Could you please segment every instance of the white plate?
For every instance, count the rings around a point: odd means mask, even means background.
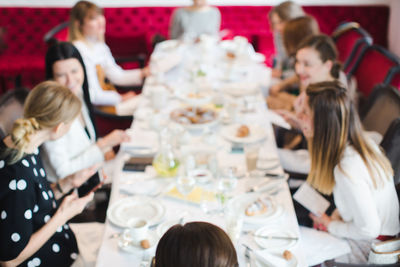
[[[264,259],[263,261],[260,257],[260,256],[253,254],[254,255],[253,259],[253,263],[255,267],[275,267],[275,265],[266,263]],[[294,254],[292,260],[286,261],[286,265],[280,265],[280,267],[294,267],[298,266],[298,261]],[[283,254],[274,254],[277,256],[281,256]]]
[[[245,214],[245,209],[251,204],[258,199],[261,198],[267,207],[267,211],[264,213],[259,215],[251,216],[244,215],[244,222],[251,224],[265,224],[269,220],[274,219],[278,217],[282,214],[282,208],[276,204],[272,198],[266,196],[262,196],[262,193],[256,193],[249,193],[238,196],[232,199],[228,205],[233,205],[234,208],[242,210]]]
[[[297,242],[297,240],[274,239],[270,239],[264,238],[254,237],[255,242],[261,247],[273,251],[277,251],[282,252],[294,246]],[[260,228],[253,234],[263,236],[269,236],[292,237],[298,236],[292,231],[285,229],[283,229],[278,225],[275,226],[270,225]]]
[[[260,91],[258,84],[254,83],[246,82],[230,82],[232,83],[227,83],[223,84],[220,88],[220,90],[232,96],[237,97],[241,97],[249,95],[253,95],[259,93]]]
[[[150,226],[157,224],[161,221],[165,213],[165,207],[158,201],[145,196],[133,196],[135,197],[124,198],[112,204],[108,209],[107,213],[107,217],[111,222],[117,226],[124,228],[128,228],[127,222],[133,218],[139,218],[147,221]]]
[[[125,243],[121,237],[118,241],[118,245],[120,249],[126,252],[131,253],[138,253],[144,251],[149,250],[155,247],[157,244],[159,240],[158,236],[157,235],[154,231],[149,231],[148,233],[147,240],[149,241],[150,247],[146,249],[142,248],[139,243],[135,243],[127,245]]]
[[[200,91],[202,92],[199,92],[197,97],[191,96],[195,93],[187,92],[176,92],[176,96],[180,99],[185,103],[191,106],[202,106],[208,104],[212,102],[212,98],[213,96],[211,92],[206,92]]]
[[[265,129],[262,127],[258,125],[247,125],[250,131],[249,135],[246,137],[238,137],[236,136],[238,128],[242,125],[240,124],[235,124],[224,127],[221,131],[221,135],[226,139],[234,143],[245,144],[255,143],[261,141],[267,137],[267,133]]]

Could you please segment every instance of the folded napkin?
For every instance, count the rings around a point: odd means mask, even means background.
[[[153,154],[157,151],[158,143],[158,136],[156,132],[152,131],[148,131],[139,129],[134,129],[136,130],[127,130],[128,135],[130,136],[131,140],[130,142],[125,142],[121,144],[121,149],[126,152],[127,152],[132,155],[136,155],[136,154],[140,155],[147,154]],[[144,151],[149,151],[149,153],[144,153]]]
[[[209,192],[204,190],[200,187],[195,187],[186,197],[180,193],[176,187],[173,187],[167,194],[167,196],[180,200],[183,200],[191,202],[195,204],[200,204],[202,200],[205,200],[209,202],[216,201],[215,195],[213,192]]]
[[[271,123],[286,129],[291,129],[291,125],[288,123],[286,121],[282,116],[275,112],[271,110],[267,110],[267,116],[269,119]]]

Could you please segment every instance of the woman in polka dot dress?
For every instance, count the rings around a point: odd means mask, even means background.
[[[38,152],[38,147],[45,141],[59,138],[67,132],[72,122],[80,112],[81,106],[80,100],[68,89],[54,82],[44,82],[35,87],[28,96],[25,104],[24,118],[16,120],[11,134],[0,141],[0,266],[70,266],[78,256],[78,249],[74,234],[66,223],[71,218],[82,211],[87,203],[93,198],[93,193],[81,198],[74,194],[66,196],[60,205],[57,204],[56,199],[62,197],[62,191],[66,192],[85,180],[93,174],[94,170],[89,170],[67,177],[54,186],[54,191],[48,182]]]

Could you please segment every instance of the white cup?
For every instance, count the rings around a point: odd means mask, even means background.
[[[155,86],[151,88],[151,92],[150,96],[151,104],[154,110],[158,111],[162,109],[166,105],[168,98],[169,94],[167,90],[164,86]]]
[[[148,234],[148,230],[149,226],[147,221],[142,219],[133,218],[128,221],[128,224],[129,228],[124,230],[123,235],[123,240],[129,242],[133,243],[135,245],[139,245],[141,241],[146,239]]]

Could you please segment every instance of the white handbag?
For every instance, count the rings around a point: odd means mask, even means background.
[[[400,263],[400,238],[397,238],[393,239],[377,243],[373,243],[371,246],[371,250],[369,254],[368,263],[371,264],[389,264]]]

